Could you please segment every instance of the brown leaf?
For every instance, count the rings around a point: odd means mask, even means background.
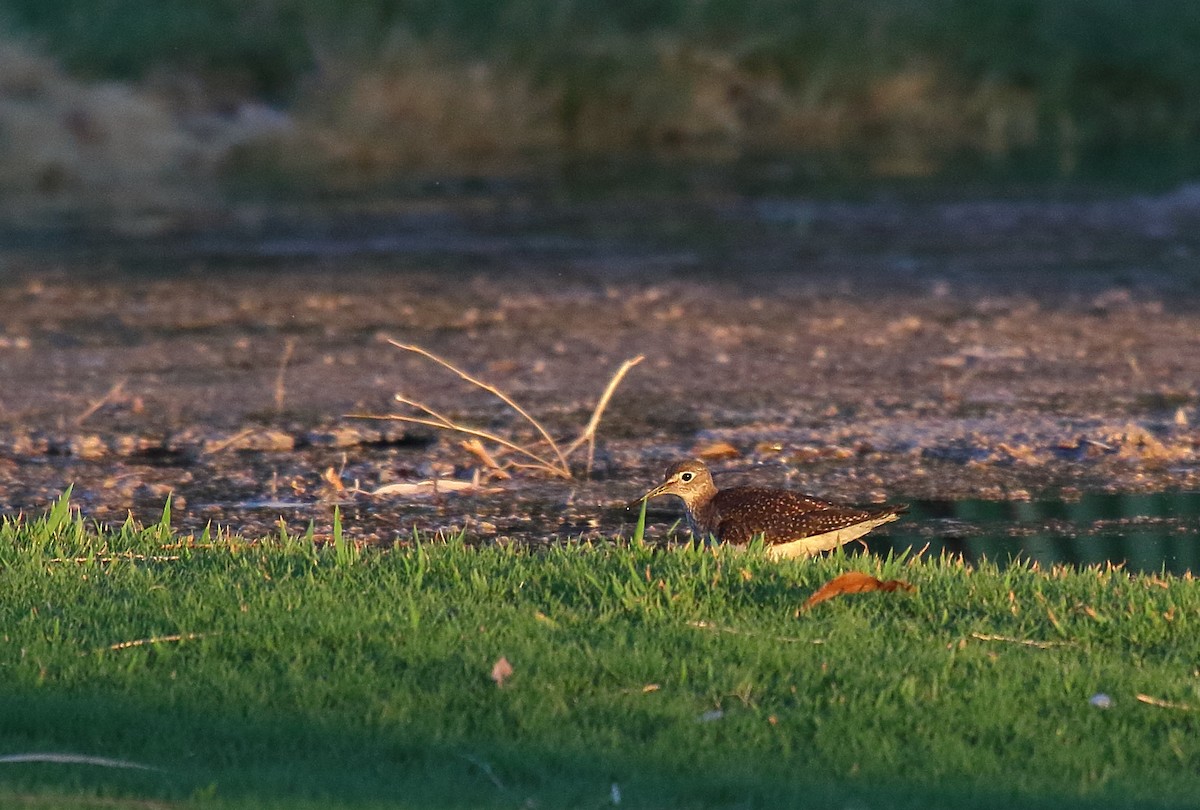
[[[498,687],[502,687],[507,679],[512,676],[514,672],[513,668],[505,656],[501,656],[493,665],[490,675],[491,679],[496,683]]]
[[[325,471],[322,476],[323,480],[332,486],[336,492],[340,493],[344,491],[345,487],[338,473],[331,465]]]
[[[862,572],[851,571],[837,577],[824,585],[807,599],[801,610],[807,610],[819,603],[843,594],[877,591],[889,592],[898,590],[913,591],[914,587],[905,581],[899,580],[891,580],[883,581]]]
[[[504,470],[493,454],[487,450],[478,438],[474,438],[459,443],[462,448],[476,457],[492,474],[496,478],[504,480],[511,478],[510,474]]]

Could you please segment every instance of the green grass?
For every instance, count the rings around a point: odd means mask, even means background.
[[[1200,787],[1199,586],[1191,580],[1130,576],[1120,572],[965,569],[955,562],[836,557],[809,562],[769,563],[761,554],[613,545],[560,547],[538,552],[503,547],[473,548],[458,538],[392,549],[357,548],[330,535],[272,537],[250,542],[218,533],[183,544],[164,523],[99,531],[67,507],[65,498],[42,519],[5,522],[0,531],[0,754],[56,752],[124,759],[162,769],[141,771],[61,764],[0,764],[0,805],[30,807],[336,807],[604,807],[618,785],[622,807],[929,806],[1131,807],[1192,805]],[[843,596],[797,616],[796,609],[819,584],[850,568],[910,580],[918,592]],[[515,672],[501,687],[490,679],[492,664],[503,655]],[[1166,708],[1137,702],[1139,692],[1192,708]],[[1099,691],[1113,697],[1107,711],[1088,704]],[[168,636],[185,638],[114,648],[117,643]]]

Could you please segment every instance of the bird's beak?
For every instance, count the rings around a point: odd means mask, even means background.
[[[658,496],[665,494],[668,487],[668,482],[664,482],[629,503],[626,508],[633,508],[637,507],[643,502]]]

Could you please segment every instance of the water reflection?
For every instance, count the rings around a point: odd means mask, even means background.
[[[1017,558],[1035,561],[1044,566],[1055,564],[1090,565],[1123,562],[1130,571],[1181,573],[1200,572],[1200,492],[1139,494],[1088,494],[1076,500],[1016,502],[977,500],[914,502],[909,518],[892,526],[887,534],[869,538],[873,553],[927,548],[926,554],[960,554],[970,562],[984,558],[1003,564]]]

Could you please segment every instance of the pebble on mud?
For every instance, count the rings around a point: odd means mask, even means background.
[[[107,454],[109,449],[107,444],[101,436],[93,434],[70,437],[67,443],[67,450],[71,456],[82,459],[91,460],[102,458]]]
[[[13,455],[30,457],[46,455],[49,451],[50,443],[48,438],[43,435],[28,433],[21,433],[12,436],[9,446],[9,450]]]
[[[160,438],[141,436],[130,434],[125,434],[112,437],[109,443],[109,449],[115,455],[122,457],[127,457],[149,452],[157,451],[165,453],[167,451],[164,441]]]
[[[311,431],[305,434],[304,438],[307,443],[319,447],[346,448],[364,444],[374,439],[363,428],[347,425],[320,431]]]
[[[171,496],[174,489],[172,485],[156,482],[141,482],[134,490],[133,495],[138,500],[165,501],[167,497]],[[173,499],[173,505],[182,509],[182,498],[175,497]]]
[[[295,447],[295,438],[291,435],[282,431],[273,429],[264,429],[260,430],[248,431],[226,438],[205,440],[203,447],[204,453],[212,453],[224,450],[270,452],[291,452]]]

